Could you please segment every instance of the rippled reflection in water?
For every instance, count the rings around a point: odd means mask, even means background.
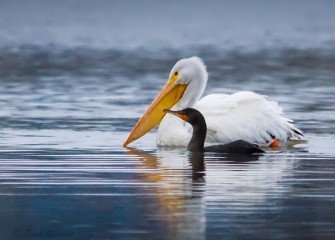
[[[182,150],[165,150],[141,151],[133,148],[122,151],[90,150],[46,150],[2,150],[1,155],[1,188],[2,214],[7,216],[1,223],[4,237],[21,239],[41,234],[41,239],[51,234],[68,235],[75,238],[98,238],[111,237],[130,238],[151,237],[163,239],[184,238],[204,239],[208,237],[224,237],[237,238],[252,237],[266,239],[276,235],[282,238],[332,237],[334,233],[332,226],[334,220],[334,166],[332,157],[311,154],[306,151],[270,152],[263,156],[238,159],[234,156],[192,155]]]

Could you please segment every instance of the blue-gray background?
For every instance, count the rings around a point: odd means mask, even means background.
[[[41,1],[6,1],[2,0],[0,10],[1,46],[15,46],[27,44],[40,45],[54,44],[69,47],[88,46],[94,48],[111,49],[130,49],[142,47],[150,49],[165,48],[181,48],[186,46],[211,45],[224,49],[241,48],[257,49],[262,48],[279,48],[286,47],[309,48],[330,47],[334,46],[334,28],[335,22],[333,12],[335,5],[334,1],[315,1],[311,0],[301,1],[225,1],[156,1],[152,0],[136,1],[109,1],[105,0],[93,1]]]

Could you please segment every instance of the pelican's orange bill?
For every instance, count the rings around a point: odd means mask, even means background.
[[[136,140],[144,135],[159,124],[163,118],[167,114],[162,110],[169,109],[175,105],[182,97],[186,89],[187,85],[185,84],[177,84],[175,83],[178,77],[178,74],[174,74],[171,78],[162,89],[136,124],[131,132],[129,136],[123,145],[125,147],[132,142]]]

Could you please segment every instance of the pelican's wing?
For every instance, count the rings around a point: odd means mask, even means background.
[[[278,106],[277,102],[268,101],[265,97],[249,91],[243,91],[231,95],[217,94],[208,95],[200,100],[194,107],[200,111],[204,116],[206,120],[208,130],[207,135],[206,142],[211,143],[224,143],[240,139],[260,144],[265,144],[271,141],[274,137],[283,142],[290,138],[302,139],[303,135],[302,132],[293,125],[291,120],[288,119],[283,116],[282,108]]]

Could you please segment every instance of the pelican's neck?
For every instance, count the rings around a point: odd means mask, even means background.
[[[173,109],[175,110],[179,110],[187,108],[192,108],[200,99],[205,89],[207,81],[207,73],[205,69],[205,74],[203,74],[195,75],[189,82],[182,98],[174,105]]]

